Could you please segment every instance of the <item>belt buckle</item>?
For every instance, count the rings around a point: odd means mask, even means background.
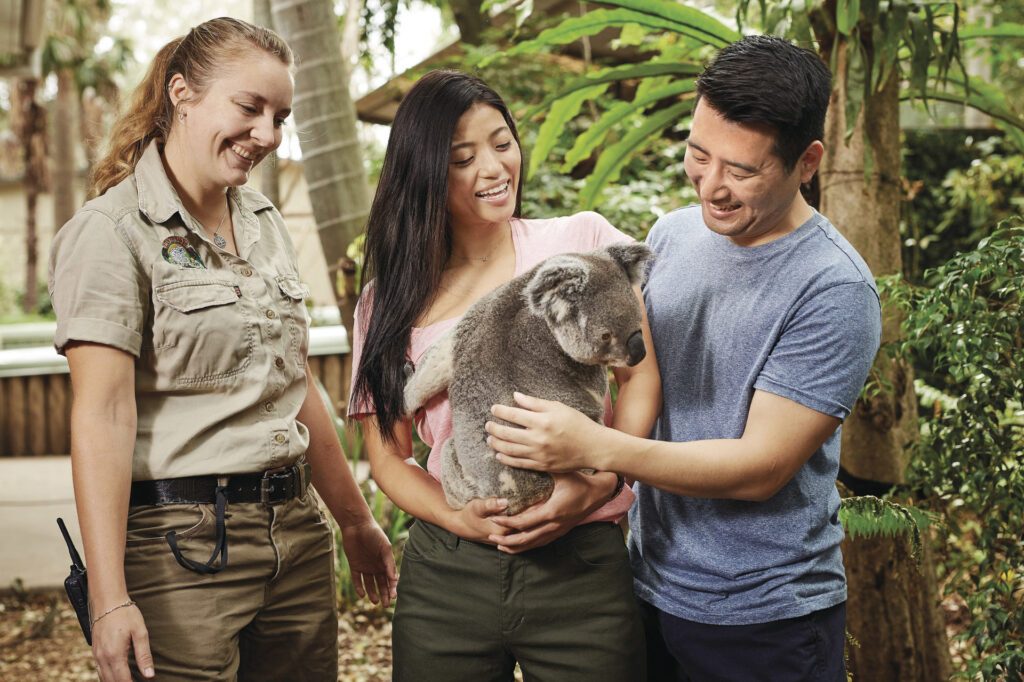
[[[260,503],[274,506],[294,497],[295,477],[294,466],[285,466],[265,471],[260,482]]]

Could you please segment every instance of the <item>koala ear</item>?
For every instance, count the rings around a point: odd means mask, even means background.
[[[632,242],[612,245],[605,249],[609,256],[624,270],[631,285],[637,285],[642,283],[646,275],[647,266],[654,258],[654,253],[646,244],[639,242]]]
[[[589,279],[590,266],[584,261],[576,257],[561,255],[548,258],[537,269],[525,287],[523,294],[530,309],[533,313],[547,317],[556,322],[562,322],[574,309]]]

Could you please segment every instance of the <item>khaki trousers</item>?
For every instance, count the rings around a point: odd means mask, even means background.
[[[318,508],[315,495],[308,491],[304,496],[274,506],[252,503],[227,505],[228,566],[213,575],[201,575],[178,565],[164,537],[168,531],[175,530],[182,555],[205,564],[213,549],[216,536],[214,505],[177,505],[132,507],[129,511],[125,571],[129,594],[137,602],[147,625],[158,681],[229,681],[336,682],[338,675],[337,626],[332,533]],[[143,680],[130,655],[134,680]]]
[[[508,555],[491,546],[466,541],[434,525],[419,520],[413,525],[404,551],[393,630],[394,680],[401,682],[511,682],[515,663],[519,663],[526,682],[629,682],[645,680],[645,645],[641,616],[632,590],[632,574],[620,527],[610,523],[593,523],[578,527],[551,544],[519,555]]]

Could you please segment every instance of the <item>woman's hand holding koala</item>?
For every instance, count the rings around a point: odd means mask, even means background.
[[[601,457],[607,451],[607,428],[591,420],[580,412],[555,401],[544,400],[515,392],[514,398],[519,407],[493,405],[490,412],[498,418],[521,427],[507,426],[488,421],[484,427],[489,435],[488,444],[495,451],[500,462],[509,466],[547,472],[569,472],[585,469],[606,470]]]
[[[494,517],[491,521],[503,528],[503,534],[491,536],[487,541],[497,545],[499,550],[511,554],[516,554],[548,544],[565,534],[607,501],[616,484],[616,477],[610,474],[588,476],[577,473],[553,474],[554,490],[547,500],[533,505],[515,516]]]

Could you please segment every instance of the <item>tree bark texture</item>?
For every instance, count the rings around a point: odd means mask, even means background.
[[[276,152],[267,156],[261,164],[260,173],[260,191],[276,206],[280,209],[280,188],[278,158]],[[253,9],[254,23],[274,31],[270,0],[253,0]]]
[[[927,552],[919,569],[910,557],[906,538],[847,539],[843,547],[849,586],[847,629],[861,645],[850,649],[850,666],[856,680],[876,682],[929,682],[948,678],[951,668],[931,556]],[[883,87],[866,98],[850,138],[846,140],[846,44],[841,40],[832,47],[840,51],[825,135],[826,154],[821,167],[821,210],[863,256],[875,276],[901,273],[899,224],[900,186],[899,82],[895,73]],[[857,477],[888,483],[903,482],[909,446],[917,437],[917,412],[911,367],[901,361],[893,361],[880,351],[872,370],[872,378],[882,389],[859,401],[842,428],[842,466]],[[888,310],[883,317],[882,344],[898,339],[901,319],[895,311]],[[866,151],[870,152],[871,164],[866,173]]]
[[[46,111],[34,100],[39,81],[34,78],[23,78],[17,83],[12,126],[21,141],[24,167],[23,186],[26,200],[25,237],[26,250],[25,291],[21,307],[25,313],[35,312],[38,305],[38,248],[37,207],[39,194],[45,190],[48,183],[46,141]]]
[[[293,105],[303,156],[303,169],[323,250],[332,279],[336,278],[340,262],[345,258],[348,245],[364,229],[370,206],[370,196],[358,133],[355,107],[349,91],[348,73],[342,60],[337,23],[330,0],[272,0],[273,20],[277,31],[290,43],[297,56],[296,89]],[[343,292],[337,292],[345,326],[351,331],[353,302],[347,301]]]
[[[75,141],[79,127],[76,121],[79,99],[73,71],[69,66],[57,70],[57,94],[54,107],[53,128],[53,208],[54,232],[58,231],[73,215],[78,205],[75,189],[75,181],[77,168]]]

